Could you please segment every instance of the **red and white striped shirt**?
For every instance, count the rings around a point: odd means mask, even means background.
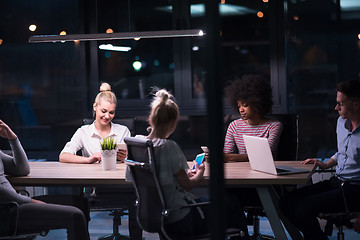
[[[243,154],[247,154],[242,134],[246,135],[262,137],[268,138],[269,144],[273,154],[276,153],[277,146],[279,141],[282,130],[282,124],[281,122],[270,119],[263,123],[259,125],[249,125],[242,119],[238,119],[231,122],[228,127],[225,139],[224,148],[224,153],[228,154],[233,153]]]

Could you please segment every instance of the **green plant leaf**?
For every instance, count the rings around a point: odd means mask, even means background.
[[[108,138],[103,138],[100,142],[102,151],[103,150],[113,150],[117,148],[118,144],[118,143],[115,138],[116,137],[106,137]]]

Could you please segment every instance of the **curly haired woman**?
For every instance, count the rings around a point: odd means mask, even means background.
[[[247,154],[243,138],[243,135],[248,135],[268,138],[273,155],[275,156],[276,151],[282,129],[282,124],[275,120],[266,117],[266,114],[270,113],[273,105],[272,96],[272,89],[268,80],[260,75],[247,74],[233,80],[225,89],[225,92],[231,105],[233,106],[236,111],[239,111],[241,118],[233,121],[229,124],[226,135],[224,144],[225,162],[234,161],[248,161]]]
[[[266,114],[270,113],[273,105],[272,96],[272,89],[269,80],[260,75],[247,74],[235,79],[226,86],[225,91],[229,102],[242,117],[233,121],[229,124],[225,138],[224,149],[224,162],[237,161],[241,162],[248,161],[248,158],[244,142],[243,135],[248,135],[268,138],[269,144],[274,156],[276,156],[276,151],[282,129],[282,123],[266,117]],[[241,222],[244,222],[246,218],[242,208],[245,206],[256,206],[261,205],[257,192],[254,188],[226,188],[227,197],[238,203],[237,207],[229,211],[237,211],[241,213],[237,215]]]

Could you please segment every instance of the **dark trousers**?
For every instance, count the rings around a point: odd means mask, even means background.
[[[190,208],[190,212],[186,216],[180,220],[169,224],[165,224],[165,231],[171,238],[176,239],[185,239],[189,236],[202,234],[206,234],[210,232],[208,222],[209,214],[208,216],[209,210],[209,205],[200,207],[202,214],[200,213],[198,208]]]
[[[62,205],[52,204],[29,203],[27,204],[23,204],[19,206],[18,227],[18,233],[23,233],[40,232],[45,230],[58,229],[67,229],[67,240],[88,240],[89,236],[87,228],[87,222],[84,215],[81,210],[75,207]]]
[[[192,234],[194,235],[205,234],[210,232],[209,222],[210,212],[210,205],[201,206],[202,215],[197,208],[192,207],[190,212],[185,217],[178,221],[165,225],[165,229],[167,233],[175,239],[185,239],[180,236],[188,236]],[[241,229],[245,235],[244,239],[247,239],[248,234],[245,216],[244,212],[237,198],[228,194],[225,198],[225,228],[234,228]],[[197,200],[197,202],[208,202],[209,199],[203,198]]]
[[[128,209],[129,215],[129,234],[131,239],[136,240],[142,240],[142,230],[137,222],[136,215],[136,211],[135,204],[136,196],[135,192],[133,188],[106,188],[96,188],[96,196],[94,197],[75,195],[58,194],[52,195],[45,195],[33,197],[39,200],[49,203],[65,205],[74,206],[82,210],[85,216],[87,225],[90,220],[90,209],[93,208],[109,209],[109,212],[112,208],[116,209],[120,206],[123,206]]]
[[[63,195],[57,194],[59,195],[44,195],[32,197],[35,199],[40,200],[47,203],[65,205],[69,206],[73,206],[79,208],[84,214],[86,221],[87,225],[90,220],[90,210],[87,198],[79,195]]]
[[[345,211],[345,205],[341,188],[340,187],[342,182],[335,177],[324,181],[298,189],[293,192],[286,194],[280,198],[280,208],[284,214],[303,234],[305,240],[317,240],[328,239],[320,227],[317,217],[320,212],[340,212]],[[342,187],[344,191],[349,210],[356,210],[360,209],[358,202],[360,198],[360,185],[347,182]]]

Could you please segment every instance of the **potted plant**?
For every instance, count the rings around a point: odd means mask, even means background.
[[[115,170],[116,168],[116,163],[117,151],[118,143],[114,137],[108,137],[103,139],[102,139],[100,143],[101,145],[101,158],[102,166],[103,170],[107,171],[110,170]]]

